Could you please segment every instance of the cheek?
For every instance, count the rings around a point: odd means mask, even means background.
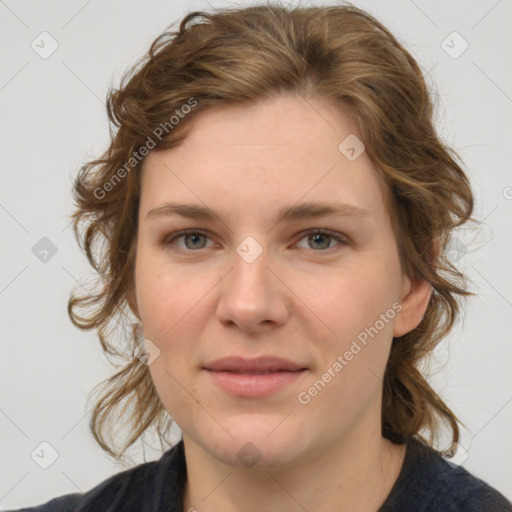
[[[310,290],[306,296],[313,301],[315,310],[336,335],[344,337],[353,337],[364,328],[374,324],[380,317],[380,315],[392,310],[388,316],[393,316],[393,305],[398,297],[396,269],[384,268],[382,264],[378,264],[355,267],[326,282],[323,287],[323,293],[319,290],[313,295]]]
[[[360,270],[354,269],[329,286],[327,296],[324,297],[324,312],[320,315],[335,333],[323,338],[321,344],[316,344],[318,365],[314,376],[302,391],[318,393],[311,401],[312,407],[307,410],[320,422],[326,409],[344,419],[339,421],[346,422],[356,421],[380,395],[382,388],[382,381],[389,354],[392,339],[393,323],[396,312],[394,308],[396,288],[391,279],[383,277],[380,264]],[[333,434],[339,427],[338,423],[332,422]]]
[[[137,304],[147,337],[153,336],[161,342],[171,337],[177,337],[173,334],[178,330],[190,325],[189,319],[198,313],[202,301],[213,286],[213,279],[206,274],[201,277],[185,272],[179,267],[172,267],[147,251],[142,250],[137,260],[135,272]]]
[[[178,269],[164,271],[154,259],[141,257],[136,265],[136,278],[137,302],[144,330],[144,336],[156,344],[160,351],[159,356],[151,364],[149,369],[158,394],[167,411],[181,426],[197,412],[190,394],[196,395],[195,380],[191,378],[191,365],[194,361],[194,351],[198,349],[191,341],[198,338],[203,327],[198,319],[204,304],[205,294],[211,286],[198,286],[202,280],[185,275]]]
[[[330,333],[317,348],[321,354],[322,366],[317,370],[322,374],[330,370],[338,376],[332,379],[331,392],[324,395],[325,400],[341,404],[346,401],[369,399],[379,388],[388,358],[393,335],[393,325],[396,314],[398,291],[397,281],[400,269],[393,260],[386,261],[376,258],[367,264],[352,268],[330,284],[323,299],[323,310],[320,316],[335,334]],[[342,358],[340,363],[338,356]]]

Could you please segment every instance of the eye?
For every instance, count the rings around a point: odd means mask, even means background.
[[[179,239],[183,238],[185,244],[185,248],[178,246],[178,250],[186,251],[189,250],[193,251],[197,249],[203,249],[205,246],[205,244],[201,242],[201,237],[205,238],[209,238],[207,234],[201,231],[192,230],[178,232],[170,238],[166,238],[163,243],[165,245],[177,245],[176,242]]]
[[[315,229],[307,232],[305,234],[300,240],[307,238],[308,246],[311,242],[318,249],[330,249],[330,243],[333,239],[340,245],[348,245],[348,240],[344,236],[338,233],[332,232],[327,230]],[[306,247],[307,250],[311,247]]]
[[[207,241],[210,237],[204,232],[196,230],[187,230],[176,233],[172,236],[166,238],[163,242],[163,246],[175,245],[179,251],[190,252],[206,248]],[[307,239],[308,247],[305,249],[311,249],[310,243],[313,247],[314,252],[322,252],[323,250],[332,248],[331,243],[333,240],[337,242],[337,245],[347,245],[348,241],[346,237],[339,233],[318,229],[313,229],[301,234],[303,235],[299,240]],[[177,243],[178,239],[183,239],[184,247]]]

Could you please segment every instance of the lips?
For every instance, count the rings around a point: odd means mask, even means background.
[[[261,398],[291,389],[290,386],[297,383],[307,373],[308,369],[300,364],[287,360],[270,356],[248,359],[233,356],[216,360],[202,368],[214,384],[223,391],[236,397],[248,399]]]
[[[306,369],[304,366],[294,362],[280,358],[269,356],[264,356],[252,359],[248,359],[240,357],[232,356],[219,359],[205,365],[204,368],[211,371],[226,372],[232,372],[244,374],[263,374],[284,371],[294,372]]]

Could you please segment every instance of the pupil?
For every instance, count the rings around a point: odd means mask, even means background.
[[[329,237],[326,235],[318,234],[314,234],[313,237],[315,243],[320,242],[320,244],[322,239],[326,239]],[[325,243],[322,245],[325,246]]]
[[[192,234],[194,235],[189,235],[189,236],[192,240],[192,244],[195,245],[196,245],[196,244],[198,237],[199,237],[203,236],[198,234]]]

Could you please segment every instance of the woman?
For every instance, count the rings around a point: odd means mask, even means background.
[[[86,493],[63,496],[31,510],[274,511],[355,510],[359,512],[434,511],[507,511],[512,505],[496,489],[443,459],[453,455],[459,439],[458,419],[419,372],[419,365],[451,328],[459,311],[457,296],[467,295],[462,276],[445,258],[451,230],[471,219],[474,195],[454,152],[442,144],[433,126],[431,100],[418,64],[379,21],[355,7],[286,8],[266,5],[209,14],[192,12],[182,21],[179,32],[164,33],[153,44],[147,56],[109,97],[108,112],[115,129],[110,147],[102,157],[84,166],[75,182],[75,232],[103,285],[96,295],[70,298],[69,316],[80,329],[97,329],[105,352],[124,356],[127,364],[107,382],[93,412],[91,427],[98,444],[117,459],[151,427],[164,438],[173,419],[184,437],[158,460],[118,473]],[[125,348],[115,348],[109,340],[120,317],[133,322],[133,335]],[[440,451],[434,448],[442,421],[450,426],[452,443]],[[129,423],[127,439],[110,427],[122,420]]]

